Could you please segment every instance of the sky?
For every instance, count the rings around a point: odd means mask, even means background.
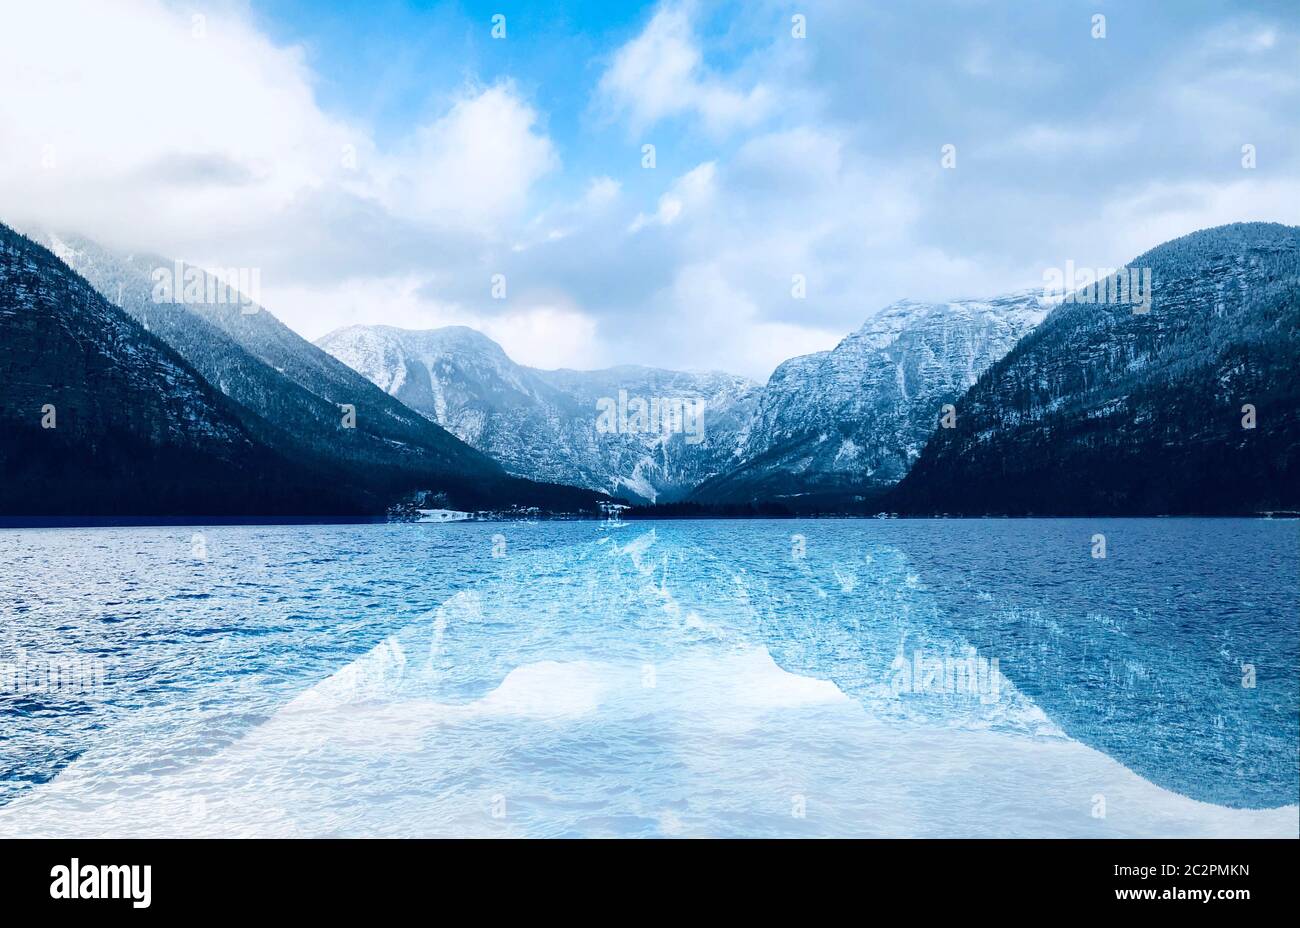
[[[543,368],[593,368],[626,363],[730,371],[763,381],[787,357],[830,348],[890,301],[980,298],[1042,284],[1048,268],[1121,266],[1162,241],[1225,222],[1263,220],[1300,224],[1300,4],[1262,0],[982,2],[978,0],[609,3],[573,0],[420,3],[403,0],[219,2],[0,0],[0,222],[78,232],[113,248],[166,255],[214,268],[258,268],[262,304],[311,340],[348,324],[471,325],[499,341],[515,361]]]

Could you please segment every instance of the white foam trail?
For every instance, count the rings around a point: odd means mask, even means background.
[[[367,692],[360,701],[332,698],[368,674],[357,666],[396,660],[385,642],[218,755],[183,773],[142,782],[129,770],[110,780],[83,777],[77,764],[0,811],[0,834],[11,836],[285,835],[600,834],[636,833],[933,836],[1296,836],[1300,821],[1297,806],[1261,811],[1234,810],[1201,803],[1159,788],[1097,751],[1067,738],[1036,739],[1001,732],[893,725],[875,718],[831,683],[786,673],[761,649],[703,648],[646,669],[637,661],[540,661],[516,667],[484,697],[459,704]],[[494,796],[515,812],[493,818]],[[1106,818],[1092,817],[1099,796],[1105,799]],[[791,814],[792,800],[802,802],[803,818]],[[575,757],[572,745],[594,745]]]

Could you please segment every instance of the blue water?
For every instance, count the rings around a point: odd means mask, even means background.
[[[1300,740],[1300,522],[1245,520],[820,520],[633,523],[618,529],[592,523],[15,530],[0,532],[0,662],[93,661],[103,678],[93,692],[12,687],[0,692],[0,834],[1057,835],[1295,834]],[[925,673],[943,660],[974,677]],[[1094,534],[1105,534],[1107,557],[1091,557]]]

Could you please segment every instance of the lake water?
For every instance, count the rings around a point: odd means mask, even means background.
[[[1081,836],[1298,835],[1300,725],[1300,521],[1100,520],[865,520],[579,523],[0,530],[0,836],[190,835]]]

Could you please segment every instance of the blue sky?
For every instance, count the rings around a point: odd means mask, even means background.
[[[981,297],[1040,284],[1047,268],[1118,266],[1165,239],[1238,219],[1300,222],[1300,9],[1293,2],[996,2],[933,0],[905,4],[853,2],[473,3],[122,0],[110,7],[87,0],[58,0],[0,13],[0,80],[28,91],[0,98],[0,219],[69,228],[113,245],[224,267],[260,267],[263,303],[308,338],[354,322],[421,328],[469,323],[498,340],[517,361],[545,367],[630,363],[729,370],[762,379],[787,356],[828,348],[891,300]],[[491,37],[495,13],[506,16],[506,39]],[[493,299],[490,281],[502,274],[507,298]],[[942,146],[955,145],[955,168],[942,166]],[[645,143],[656,146],[653,170],[641,165]],[[793,15],[805,17],[806,38],[792,36]],[[791,295],[795,274],[806,280],[806,299]],[[1243,145],[1254,145],[1255,167],[1243,167]]]
[[[561,151],[565,170],[546,177],[538,188],[551,198],[577,195],[593,175],[621,176],[625,185],[639,186],[654,196],[655,176],[627,169],[640,164],[642,139],[629,137],[624,127],[594,108],[592,98],[602,75],[618,50],[642,31],[656,12],[656,4],[628,2],[480,3],[345,2],[326,5],[298,0],[254,5],[257,21],[282,43],[301,44],[320,79],[316,87],[322,106],[373,128],[378,140],[396,143],[416,125],[436,118],[467,84],[491,85],[508,80],[543,115],[546,131]],[[693,6],[695,30],[711,45],[711,67],[729,69],[785,27],[785,16],[775,8],[766,14],[767,35],[733,36],[735,6]],[[660,169],[683,173],[717,152],[717,140],[704,137],[688,121],[676,120],[662,128],[669,143],[658,152]],[[491,38],[492,16],[506,16],[506,41]]]

